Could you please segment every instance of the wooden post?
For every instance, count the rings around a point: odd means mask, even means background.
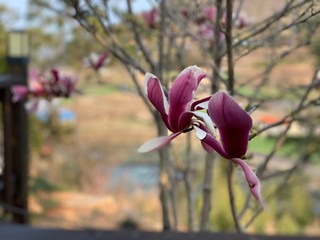
[[[2,199],[3,203],[9,206],[13,205],[13,189],[12,162],[13,164],[12,155],[12,133],[11,116],[12,116],[11,112],[11,108],[10,93],[7,88],[1,89],[1,94],[3,121],[3,133],[4,143],[3,141],[4,147],[4,158],[3,181],[3,188]],[[8,209],[5,208],[5,214],[9,213]]]
[[[27,115],[24,106],[24,102],[22,102],[12,104],[12,124],[11,122],[13,142],[12,147],[12,168],[15,186],[14,190],[13,201],[13,206],[14,206],[21,210],[21,212],[13,212],[13,222],[20,223],[28,223],[28,217],[27,213],[28,207],[28,174],[29,170],[28,163],[28,130]]]
[[[15,223],[28,223],[28,174],[29,170],[28,165],[28,127],[27,114],[24,105],[24,101],[13,103],[11,99],[12,95],[10,90],[11,84],[3,88],[3,106],[4,138],[5,157],[4,159],[5,163],[4,172],[4,200],[8,211],[12,213],[12,221]],[[13,62],[9,64],[10,72],[12,75],[12,79],[16,78],[21,80],[15,83],[26,85],[27,83],[27,61],[23,62]]]

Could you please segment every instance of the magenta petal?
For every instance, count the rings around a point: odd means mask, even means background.
[[[191,107],[190,107],[192,111],[206,109],[208,109],[208,105],[209,99],[212,97],[211,96],[198,100],[194,101],[191,105]]]
[[[252,194],[259,202],[262,207],[264,208],[265,206],[265,204],[261,196],[260,191],[260,182],[256,175],[255,174],[245,161],[242,160],[237,158],[233,158],[232,161],[237,164],[241,167],[244,173]]]
[[[103,52],[99,57],[97,61],[94,65],[95,66],[93,66],[95,70],[97,70],[102,67],[109,55],[109,51],[107,50]]]
[[[169,106],[167,100],[160,82],[156,76],[148,72],[145,76],[145,89],[147,97],[152,104],[158,111],[167,127],[170,131],[174,132],[171,127],[168,121],[168,116]]]
[[[185,129],[189,126],[191,125],[192,121],[193,113],[191,112],[186,112],[182,113],[179,119],[179,122],[178,129],[184,130]]]
[[[189,110],[190,110],[190,104],[194,98],[194,94],[200,82],[206,75],[199,67],[195,66],[191,66],[183,70],[178,76],[175,80],[169,93],[169,102],[170,106],[169,113],[169,119],[170,125],[174,131],[181,131],[185,129],[188,125],[179,124],[179,121],[181,114]]]
[[[39,104],[39,100],[38,98],[34,98],[32,99],[26,103],[25,104],[25,109],[26,109],[28,113],[33,113],[37,111]]]
[[[13,102],[17,102],[22,100],[26,98],[29,92],[28,88],[26,86],[22,85],[15,85],[11,87],[11,91],[13,95],[12,100]]]
[[[51,69],[51,73],[53,77],[54,81],[54,82],[58,82],[59,80],[59,71],[56,69]]]
[[[216,6],[208,6],[210,7],[206,7],[204,10],[204,14],[207,20],[212,21],[214,21],[216,17],[217,11],[217,10]]]
[[[139,147],[138,152],[140,152],[142,153],[151,151],[160,149],[161,148],[169,143],[175,138],[181,134],[183,132],[179,132],[172,134],[168,136],[163,136],[152,139],[148,141],[141,146]]]
[[[244,111],[234,99],[224,92],[220,91],[211,97],[209,101],[209,105],[208,109],[209,115],[212,120],[217,127],[221,136],[222,145],[226,153],[231,157],[239,158],[246,154],[250,130],[252,126],[252,120],[250,116]]]
[[[195,128],[197,137],[200,139],[206,151],[207,151],[210,153],[212,153],[212,149],[216,151],[218,153],[223,157],[228,159],[229,157],[215,137],[210,134],[206,129],[202,128],[194,127]],[[207,145],[210,147],[209,149],[207,146]]]
[[[207,144],[203,141],[201,141],[201,144],[205,151],[211,154],[213,154],[215,152],[213,148],[209,145]]]
[[[154,8],[149,11],[145,12],[142,13],[142,17],[149,28],[154,28],[156,27],[158,14],[159,14],[157,9],[155,8]]]

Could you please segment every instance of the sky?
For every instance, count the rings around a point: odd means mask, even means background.
[[[16,22],[13,23],[12,26],[15,29],[22,29],[26,27],[26,15],[28,0],[9,0],[11,1],[5,0],[0,0],[0,5],[4,5],[12,9],[17,12],[19,16]]]
[[[15,22],[10,24],[10,26],[14,29],[20,30],[26,28],[27,26],[26,15],[28,4],[28,0],[0,0],[0,5],[4,5],[12,9],[18,13],[18,18]],[[149,1],[143,0],[135,0],[137,1],[133,1],[133,7],[134,11],[142,11],[147,9],[151,7],[145,3]],[[118,2],[120,7],[121,6],[125,6],[125,2],[122,0],[119,0],[110,2]]]

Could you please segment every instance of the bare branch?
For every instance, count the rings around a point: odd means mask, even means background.
[[[227,183],[229,195],[229,201],[232,215],[235,226],[238,232],[243,232],[243,230],[238,216],[237,211],[235,204],[234,186],[233,179],[233,175],[234,169],[232,161],[229,161],[228,165],[229,164],[227,176]]]
[[[234,43],[234,47],[236,47],[240,45],[245,41],[263,32],[268,29],[271,25],[279,20],[285,16],[291,11],[307,3],[309,1],[301,1],[294,5],[292,4],[296,1],[292,0],[290,0],[283,8],[283,9],[266,19],[259,23],[254,26],[253,29],[250,29],[250,34],[240,39],[236,42]]]
[[[203,200],[201,212],[200,225],[200,230],[203,231],[207,231],[209,226],[208,227],[210,213],[211,209],[211,204],[212,198],[211,200],[212,192],[213,171],[214,165],[214,156],[208,153],[207,152],[206,157],[204,173],[203,190],[202,188],[203,194]]]
[[[143,54],[144,57],[146,61],[150,66],[150,71],[155,72],[156,67],[154,62],[152,58],[151,59],[150,51],[148,51],[142,41],[141,37],[141,33],[137,27],[137,25],[134,19],[133,18],[133,13],[132,9],[131,0],[127,0],[126,2],[127,2],[128,13],[130,16],[130,20],[132,32],[133,32],[135,41]],[[162,80],[161,76],[158,76],[160,80],[161,78]]]
[[[227,8],[226,6],[227,12],[226,31],[227,54],[228,70],[228,85],[227,87],[230,94],[231,95],[235,94],[234,93],[234,76],[233,57],[233,48],[232,43],[233,39],[232,34],[233,16],[232,18],[233,12],[233,1],[231,0],[227,0]]]

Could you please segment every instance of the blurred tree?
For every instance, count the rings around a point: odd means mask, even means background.
[[[108,49],[111,55],[120,62],[130,76],[139,95],[153,117],[159,136],[168,134],[159,115],[151,106],[144,94],[143,85],[139,80],[140,75],[151,71],[161,80],[161,84],[167,89],[172,78],[172,73],[178,72],[189,64],[188,59],[194,64],[196,57],[208,69],[210,84],[204,91],[208,95],[225,88],[230,94],[241,98],[250,113],[260,106],[271,104],[275,107],[279,105],[279,100],[291,104],[279,121],[263,126],[256,126],[253,130],[250,139],[277,126],[284,126],[277,134],[272,150],[263,156],[257,167],[257,175],[263,180],[281,175],[284,183],[278,187],[283,188],[292,174],[299,166],[308,162],[310,158],[303,155],[294,160],[293,167],[284,171],[278,170],[274,172],[270,171],[269,164],[287,138],[293,123],[307,119],[309,115],[303,112],[317,107],[319,97],[316,92],[319,85],[317,74],[319,68],[301,84],[288,84],[287,75],[274,80],[272,75],[285,59],[291,56],[298,50],[310,45],[319,25],[315,24],[305,25],[320,13],[318,1],[277,1],[277,9],[259,21],[251,22],[241,14],[245,1],[218,0],[214,1],[151,1],[150,11],[139,13],[134,12],[132,7],[133,1],[127,0],[125,8],[111,6],[111,1],[103,0],[99,1],[61,0],[53,4],[43,0],[32,0],[35,9],[47,9],[57,14],[59,18],[74,19],[88,33],[92,35],[92,40],[103,49]],[[243,206],[239,207],[237,199],[242,194],[234,194],[237,190],[232,164],[225,180],[229,183],[227,187],[232,216],[232,222],[238,231],[242,231],[249,226],[262,210],[253,204],[249,193]],[[163,219],[163,229],[167,230],[177,225],[176,213],[170,214],[169,200],[170,196],[174,196],[168,149],[163,149],[159,151],[160,167],[160,184]],[[206,163],[203,186],[203,205],[200,230],[207,230],[211,205],[213,161],[208,158]],[[75,46],[83,46],[75,36],[84,36],[77,31],[71,31],[69,26],[66,31],[56,32],[59,37],[72,33],[69,49],[74,57],[78,58],[81,54],[77,52]],[[249,61],[253,54],[260,57],[262,64],[254,69],[256,73],[240,72],[246,64],[240,65],[241,61]],[[229,229],[231,220],[227,216],[221,222],[221,228]],[[243,86],[250,90],[246,95],[239,91]],[[216,218],[220,218],[226,213],[223,208]],[[292,221],[290,224],[294,230],[296,222]],[[261,2],[257,3],[256,9],[260,9]],[[176,206],[174,202],[171,197],[171,206]],[[252,216],[240,218],[248,213]],[[299,149],[300,153],[305,153],[304,149]],[[186,173],[190,170],[186,164]],[[192,195],[190,188],[188,194]],[[306,221],[299,218],[300,222]],[[194,229],[190,224],[190,230]],[[173,212],[177,209],[172,207]],[[283,221],[287,221],[286,216]]]

